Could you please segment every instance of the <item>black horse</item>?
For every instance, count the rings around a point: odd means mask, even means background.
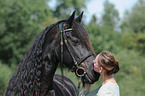
[[[81,23],[83,14],[83,11],[75,20],[75,10],[72,15],[66,20],[63,20],[51,25],[48,27],[38,35],[32,44],[29,49],[25,54],[22,61],[21,61],[17,70],[14,74],[9,82],[7,87],[4,93],[4,96],[62,96],[77,96],[78,92],[78,90],[71,80],[64,76],[61,77],[60,75],[54,75],[59,63],[61,68],[66,67],[71,70],[75,72],[77,76],[83,78],[81,79],[83,83],[89,83],[91,84],[98,80],[99,76],[99,74],[94,72],[92,63],[93,63],[94,58],[93,54],[94,52],[89,39],[88,34],[84,27],[83,27]]]

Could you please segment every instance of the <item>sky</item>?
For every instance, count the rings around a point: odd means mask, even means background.
[[[86,3],[87,8],[86,9],[88,10],[83,10],[84,12],[85,17],[86,15],[86,23],[90,21],[88,20],[90,20],[92,15],[94,14],[99,18],[100,18],[102,13],[103,13],[103,2],[106,0],[88,0],[87,5]],[[116,9],[117,9],[119,13],[119,17],[122,18],[123,18],[123,13],[124,15],[125,10],[130,10],[133,6],[138,0],[107,0],[111,3],[114,4]],[[49,4],[51,8],[55,8],[54,7],[56,0],[52,0],[52,1],[47,4]]]
[[[87,12],[83,12],[86,14],[87,18],[86,22],[88,22],[93,14],[94,14],[98,17],[100,17],[103,11],[103,2],[106,0],[88,0],[87,5]],[[119,13],[119,17],[122,18],[123,18],[123,13],[124,15],[125,10],[131,10],[131,9],[133,6],[138,0],[108,0],[109,2],[115,5],[115,9],[117,9]]]

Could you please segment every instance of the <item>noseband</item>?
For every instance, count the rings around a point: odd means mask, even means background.
[[[77,76],[82,77],[86,74],[86,72],[84,68],[79,66],[81,65],[80,64],[86,60],[88,58],[93,55],[95,54],[92,52],[91,52],[88,54],[84,56],[77,61],[74,55],[74,54],[78,57],[79,57],[74,49],[68,40],[67,35],[66,37],[66,32],[73,31],[72,28],[68,29],[65,29],[64,31],[63,24],[60,24],[60,28],[61,32],[60,30],[61,38],[61,44],[60,42],[61,46],[61,64],[63,64],[63,45],[65,44],[73,60],[74,64],[72,68],[72,72],[75,72]],[[71,52],[73,51],[73,53]],[[72,48],[72,51],[71,50]]]

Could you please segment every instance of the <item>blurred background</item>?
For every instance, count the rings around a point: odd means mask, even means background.
[[[27,50],[38,33],[39,34],[46,27],[58,21],[63,19],[67,19],[74,10],[76,10],[78,16],[83,10],[84,12],[83,25],[88,32],[90,39],[95,50],[96,54],[104,50],[108,50],[113,53],[116,57],[120,64],[120,69],[119,73],[115,75],[116,80],[120,86],[120,90],[121,96],[145,96],[145,58],[144,60],[145,52],[145,0],[129,0],[123,1],[117,0],[0,0],[0,95],[2,95],[8,82],[10,79],[13,73],[16,69],[19,63],[22,59],[24,54]],[[77,87],[78,80],[74,75],[72,79],[72,75],[75,73],[67,72],[63,74],[71,78]],[[101,77],[100,80],[92,85],[91,90],[96,88],[101,85]],[[57,72],[60,73],[60,71],[58,68]],[[121,8],[124,8],[122,12]],[[115,1],[116,3],[112,2]]]

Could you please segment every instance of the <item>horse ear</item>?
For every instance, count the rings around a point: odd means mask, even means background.
[[[76,22],[81,23],[82,23],[82,19],[83,15],[84,12],[82,12],[75,20]]]
[[[67,28],[71,27],[75,17],[75,12],[77,11],[74,11],[70,17],[66,20],[65,27]]]

